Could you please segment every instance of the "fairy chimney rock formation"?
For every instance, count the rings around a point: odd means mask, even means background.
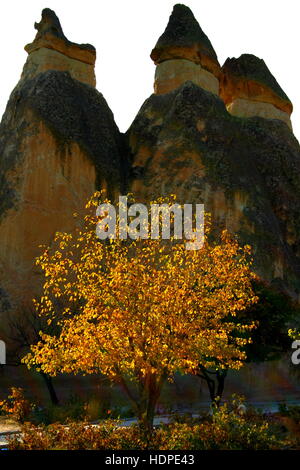
[[[34,25],[37,32],[36,36],[33,42],[25,46],[25,49],[28,54],[28,58],[23,70],[22,79],[27,80],[42,72],[49,70],[67,71],[74,79],[94,87],[96,86],[96,81],[94,69],[96,57],[96,50],[92,45],[86,44],[79,45],[68,40],[64,34],[59,20],[54,11],[45,8],[42,12],[42,20]]]
[[[126,134],[130,155],[132,181],[130,189],[140,201],[148,201],[174,193],[180,203],[203,203],[212,216],[215,233],[225,228],[237,235],[241,242],[250,244],[254,251],[254,268],[257,274],[266,281],[275,284],[300,301],[300,214],[299,210],[300,192],[300,152],[299,143],[291,131],[290,115],[292,111],[292,104],[270,72],[263,60],[251,55],[243,55],[238,59],[228,59],[220,71],[214,50],[189,9],[182,5],[176,5],[170,18],[168,26],[152,52],[151,57],[157,65],[155,87],[155,92],[145,101]]]
[[[167,93],[177,88],[187,81],[191,81],[205,89],[219,95],[219,82],[220,66],[218,62],[217,56],[208,38],[202,30],[190,9],[181,3],[174,6],[174,7],[165,31],[159,39],[155,47],[151,53],[151,57],[156,66],[154,88],[155,94],[162,94]]]
[[[223,100],[227,108],[228,112],[236,116],[243,117],[249,117],[256,116],[271,119],[278,119],[283,121],[292,129],[290,117],[293,109],[291,102],[274,77],[263,60],[251,54],[243,54],[238,59],[234,58],[228,58],[222,68],[220,80],[220,96]]]
[[[35,265],[35,259],[41,252],[40,244],[50,244],[56,231],[73,231],[76,225],[75,212],[81,215],[87,201],[96,189],[108,189],[109,198],[120,191],[122,139],[111,112],[103,96],[91,85],[95,85],[94,68],[96,54],[93,46],[79,46],[68,41],[65,37],[56,14],[48,9],[42,12],[42,21],[36,26],[38,33],[32,44],[26,46],[29,56],[21,79],[12,92],[0,125],[0,314],[9,310],[17,311],[23,305],[31,304],[32,298],[41,291],[41,274]]]

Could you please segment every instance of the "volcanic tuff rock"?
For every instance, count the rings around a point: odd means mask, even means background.
[[[38,33],[36,39],[27,49],[30,54],[20,81],[12,93],[0,126],[0,276],[1,309],[18,308],[20,302],[28,304],[40,285],[40,274],[34,267],[34,259],[40,252],[39,244],[49,244],[56,231],[71,231],[75,225],[73,214],[80,211],[96,188],[108,188],[111,198],[121,190],[121,137],[111,112],[104,98],[93,86],[95,50],[92,46],[79,46],[68,41],[63,34],[59,21],[52,10],[43,10],[41,23],[37,24]],[[82,68],[80,74],[78,66],[81,62]]]
[[[148,202],[155,197],[176,193],[180,201],[202,203],[211,211],[216,232],[224,226],[237,233],[242,241],[250,243],[254,248],[256,271],[266,279],[281,286],[293,296],[300,298],[300,147],[290,128],[291,103],[262,60],[248,54],[236,59],[228,59],[221,69],[214,49],[189,9],[183,5],[175,5],[167,27],[150,55],[156,65],[155,92],[143,105],[125,137],[120,135],[112,114],[104,98],[95,88],[94,66],[96,53],[92,46],[74,44],[67,39],[54,12],[48,9],[43,11],[41,23],[36,24],[37,34],[35,40],[26,47],[28,58],[20,81],[11,95],[0,128],[0,309],[7,310],[30,300],[40,285],[40,273],[34,267],[34,258],[41,252],[37,245],[50,243],[55,231],[72,230],[74,226],[73,212],[78,212],[96,188],[107,188],[110,198],[130,190],[138,199]]]
[[[237,116],[245,117],[258,116],[273,119],[281,119],[291,127],[290,115],[293,109],[291,102],[269,70],[264,61],[250,54],[243,54],[237,59],[227,59],[222,68],[220,83],[220,96],[226,105],[229,112]]]
[[[239,59],[228,59],[218,76],[221,82],[220,97],[197,84],[196,80],[182,82],[182,75],[175,88],[176,78],[172,77],[170,88],[164,83],[166,93],[157,91],[157,82],[155,86],[155,93],[146,100],[127,133],[127,137],[131,152],[132,179],[131,188],[139,199],[147,201],[159,196],[175,193],[180,202],[204,203],[207,210],[211,212],[215,229],[227,228],[239,235],[241,241],[249,243],[254,247],[255,269],[263,278],[280,286],[300,300],[300,147],[289,126],[289,116],[293,106],[261,59],[245,54]],[[199,46],[193,48],[192,44],[200,44],[181,25],[184,20],[186,25],[193,18],[193,31],[199,31],[194,22],[194,18],[187,8],[179,5],[175,7],[166,30],[151,55],[160,65],[172,58],[172,44],[178,46],[177,58],[182,57],[189,43],[189,60],[197,61]],[[213,51],[208,44],[206,50]]]
[[[35,28],[38,31],[33,42],[25,46],[25,50],[29,55],[23,70],[22,79],[27,80],[42,72],[49,70],[53,70],[68,71],[73,78],[89,85],[96,87],[96,81],[94,68],[96,57],[96,51],[94,47],[88,44],[79,45],[69,41],[64,34],[59,20],[54,11],[45,8],[42,13],[42,18],[40,23],[35,23]]]
[[[168,92],[176,88],[186,81],[190,80],[205,89],[217,94],[219,93],[219,82],[220,66],[218,62],[217,56],[208,38],[200,27],[193,14],[189,8],[178,3],[174,8],[165,31],[159,39],[155,47],[151,53],[151,57],[156,65],[155,80],[154,87],[155,93],[160,94]]]

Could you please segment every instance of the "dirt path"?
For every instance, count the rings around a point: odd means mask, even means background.
[[[1,417],[0,415],[0,434],[4,433],[15,432],[13,431],[18,431],[20,430],[20,426],[18,423],[11,419],[6,417]]]

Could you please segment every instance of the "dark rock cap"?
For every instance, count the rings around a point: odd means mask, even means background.
[[[151,53],[151,57],[156,64],[172,58],[186,58],[195,62],[202,63],[201,56],[206,56],[213,62],[219,65],[218,62],[217,56],[210,41],[199,25],[192,12],[188,7],[182,4],[176,4],[174,7],[165,31],[159,38],[155,47]],[[189,49],[193,49],[196,57],[188,57],[187,50]]]
[[[222,74],[229,77],[244,78],[242,79],[256,81],[270,89],[281,99],[290,103],[291,101],[280,86],[275,78],[270,71],[263,59],[261,59],[251,54],[243,54],[238,58],[228,58],[225,62],[222,68]]]
[[[37,31],[38,31],[36,39],[37,38],[39,38],[46,33],[49,32],[52,34],[64,39],[67,40],[67,39],[63,32],[59,19],[54,11],[48,8],[44,8],[42,12],[42,17],[40,23],[35,22],[34,26]]]
[[[34,26],[37,31],[36,37],[32,43],[25,46],[25,50],[29,53],[41,47],[47,47],[55,49],[58,48],[58,50],[62,47],[58,45],[63,45],[70,49],[72,48],[81,50],[91,54],[95,56],[96,51],[93,45],[87,44],[80,44],[74,43],[68,40],[64,33],[59,19],[54,11],[48,8],[44,8],[42,12],[41,20],[39,23],[35,22]],[[52,43],[52,48],[51,45],[51,41]]]

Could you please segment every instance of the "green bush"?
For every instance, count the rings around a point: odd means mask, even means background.
[[[279,407],[279,411],[281,415],[290,417],[291,418],[297,422],[300,422],[300,406],[298,405],[287,406],[286,404],[280,404]]]
[[[56,405],[51,404],[47,407],[42,407],[36,406],[34,411],[30,417],[30,421],[35,424],[44,424],[48,425],[54,423],[60,423],[75,422],[84,420],[86,416],[85,404],[84,400],[79,397],[75,395],[71,395],[67,401],[64,404]]]
[[[34,424],[48,424],[59,423],[64,424],[68,422],[72,422],[87,421],[91,422],[108,419],[120,419],[134,417],[134,412],[130,406],[122,406],[118,405],[114,406],[110,406],[110,403],[102,397],[92,396],[85,400],[82,398],[72,394],[67,401],[58,405],[50,405],[46,407],[35,406],[34,411],[28,420]]]

